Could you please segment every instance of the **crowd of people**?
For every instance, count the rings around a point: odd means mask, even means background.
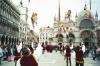
[[[12,59],[13,54],[14,56],[14,48],[12,46],[8,46],[0,45],[0,65],[2,61],[3,60],[7,60],[9,63]]]
[[[0,66],[2,63],[2,61],[8,61],[9,62],[14,61],[15,62],[15,66],[29,66],[27,65],[32,66],[38,66],[37,60],[35,59],[34,54],[34,49],[29,45],[25,45],[20,44],[12,46],[8,45],[10,46],[0,45]]]
[[[3,58],[3,62],[5,60],[9,62],[13,60],[14,60],[15,64],[15,66],[38,66],[38,64],[39,56],[43,54],[47,51],[47,52],[52,53],[53,51],[58,52],[58,51],[63,55],[65,60],[66,60],[66,66],[72,65],[71,58],[71,53],[74,52],[75,52],[75,56],[76,66],[84,66],[84,58],[88,57],[90,53],[94,61],[97,57],[97,59],[100,58],[100,47],[95,46],[89,47],[88,48],[83,44],[79,43],[81,44],[78,46],[73,46],[73,44],[69,43],[67,46],[67,44],[65,45],[61,43],[57,44],[59,45],[54,45],[46,43],[47,44],[41,43],[41,44],[39,43],[37,47],[34,49],[32,46],[28,45],[21,45],[23,44],[12,46],[6,46],[0,45],[0,65],[2,61]],[[14,58],[14,59],[11,58],[15,57]]]
[[[92,46],[88,47],[84,46],[86,45],[80,43],[80,45],[79,45],[75,47],[76,46],[72,47],[71,45],[66,45],[65,50],[65,55],[64,53],[66,61],[66,65],[68,66],[68,60],[70,65],[71,66],[71,56],[72,52],[75,52],[75,57],[76,65],[74,66],[84,66],[84,58],[91,56],[93,59],[93,60],[98,59],[100,59],[100,47],[94,46],[90,47]]]
[[[65,60],[66,60],[66,66],[70,65],[71,66],[72,62],[71,64],[71,55],[73,51],[75,53],[75,57],[76,65],[74,66],[84,66],[84,58],[89,57],[91,54],[91,58],[92,56],[93,60],[100,59],[100,47],[98,46],[99,47],[95,46],[85,46],[85,44],[81,43],[77,46],[72,46],[74,45],[70,43],[67,45],[63,45],[65,44],[60,43],[57,45],[53,45],[53,46],[50,44],[51,45],[45,44],[45,46],[43,42],[42,45],[43,49],[43,53],[44,53],[46,49],[50,52],[52,53],[53,49],[54,50],[57,52],[58,51],[63,55]],[[94,45],[94,44],[93,43],[93,45]]]

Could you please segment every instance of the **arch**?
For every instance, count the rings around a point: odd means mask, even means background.
[[[58,34],[57,33],[56,38],[61,37],[63,38],[64,36],[62,34]]]
[[[11,45],[11,37],[9,37],[9,45]]]
[[[14,43],[16,46],[17,39],[16,37]]]
[[[69,43],[71,43],[75,40],[75,36],[72,32],[68,32],[70,33],[66,34],[66,39],[67,39]]]
[[[2,34],[1,40],[1,44],[4,44],[5,38],[4,34],[3,36]]]
[[[75,38],[75,35],[71,32],[70,31],[68,35],[70,36],[68,37],[71,37]]]
[[[12,40],[14,46],[15,44],[16,46],[15,42],[16,44],[16,38],[14,36]]]
[[[61,34],[57,34],[56,37],[58,42],[63,42],[63,40],[64,36]]]
[[[8,41],[8,36],[6,36],[5,38],[5,42],[7,45]]]
[[[12,46],[14,43],[14,38],[12,36]]]
[[[94,29],[94,25],[92,20],[88,19],[85,19],[81,20],[81,21],[79,25],[79,28],[82,29]]]
[[[86,47],[93,46],[93,45],[95,41],[95,35],[93,31],[89,30],[84,30],[80,33],[80,37],[84,43]]]
[[[95,35],[93,31],[89,30],[83,30],[82,32],[81,30],[80,37],[83,38],[92,37],[92,39]]]

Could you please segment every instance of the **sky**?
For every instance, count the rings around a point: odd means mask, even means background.
[[[22,0],[23,4],[23,6],[28,7],[28,18],[29,16],[28,21],[29,26],[30,24],[30,29],[34,30],[35,32],[39,33],[40,26],[41,27],[45,27],[49,26],[53,27],[54,20],[54,16],[56,16],[57,18],[58,14],[58,2],[59,0],[30,0],[30,3],[28,3],[28,0]],[[61,20],[63,20],[65,15],[65,12],[66,14],[68,10],[72,10],[70,11],[72,12],[71,17],[74,21],[76,19],[74,18],[77,12],[78,15],[84,8],[85,2],[87,6],[87,9],[89,9],[89,2],[90,0],[66,0],[60,0],[60,8],[61,12],[60,10],[61,14]],[[99,15],[99,19],[100,17],[100,5],[99,7],[100,0],[92,0],[90,1],[92,1],[92,9],[91,10],[94,15],[96,13],[96,9]],[[33,12],[36,12],[38,14],[37,19],[37,21],[35,22],[37,22],[34,27],[33,29],[31,22],[31,21],[30,17],[31,18]],[[16,6],[19,5],[20,0],[11,0],[15,5],[16,3]]]

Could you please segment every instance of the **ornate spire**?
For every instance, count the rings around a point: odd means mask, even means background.
[[[56,21],[56,14],[54,17],[54,21]]]
[[[76,11],[76,16],[75,16],[77,19],[78,15],[77,17],[77,13]]]
[[[23,5],[23,4],[22,0],[20,2],[21,8]]]
[[[96,10],[95,18],[96,17],[98,17],[98,14]]]
[[[98,15],[97,10],[95,14],[95,19],[98,20]]]
[[[85,3],[84,10],[87,10],[87,5]]]

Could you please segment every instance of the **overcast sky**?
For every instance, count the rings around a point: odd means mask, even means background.
[[[28,13],[29,17],[28,22],[30,26],[31,29],[34,29],[32,27],[30,18],[33,12],[36,12],[38,15],[37,26],[36,24],[34,30],[38,33],[39,32],[39,28],[41,27],[45,27],[49,26],[53,27],[54,19],[55,14],[57,17],[58,13],[58,2],[59,0],[30,0],[30,3],[28,4],[27,5],[28,1],[29,0],[23,0],[23,6],[28,6],[29,10]],[[74,18],[76,14],[77,11],[77,14],[84,9],[85,2],[87,5],[88,10],[89,8],[89,2],[90,0],[65,0],[60,0],[60,4],[61,6],[60,5],[61,13],[61,20],[63,20],[66,12],[70,9],[72,12],[72,16],[71,16],[74,21]],[[100,0],[92,0],[90,1],[92,1],[92,11],[94,15],[97,9],[98,13],[99,11],[99,17],[100,15],[100,8],[99,3],[100,5]],[[21,0],[13,0],[11,1],[15,3],[14,4],[18,5],[20,1]],[[99,18],[100,20],[100,17]]]

